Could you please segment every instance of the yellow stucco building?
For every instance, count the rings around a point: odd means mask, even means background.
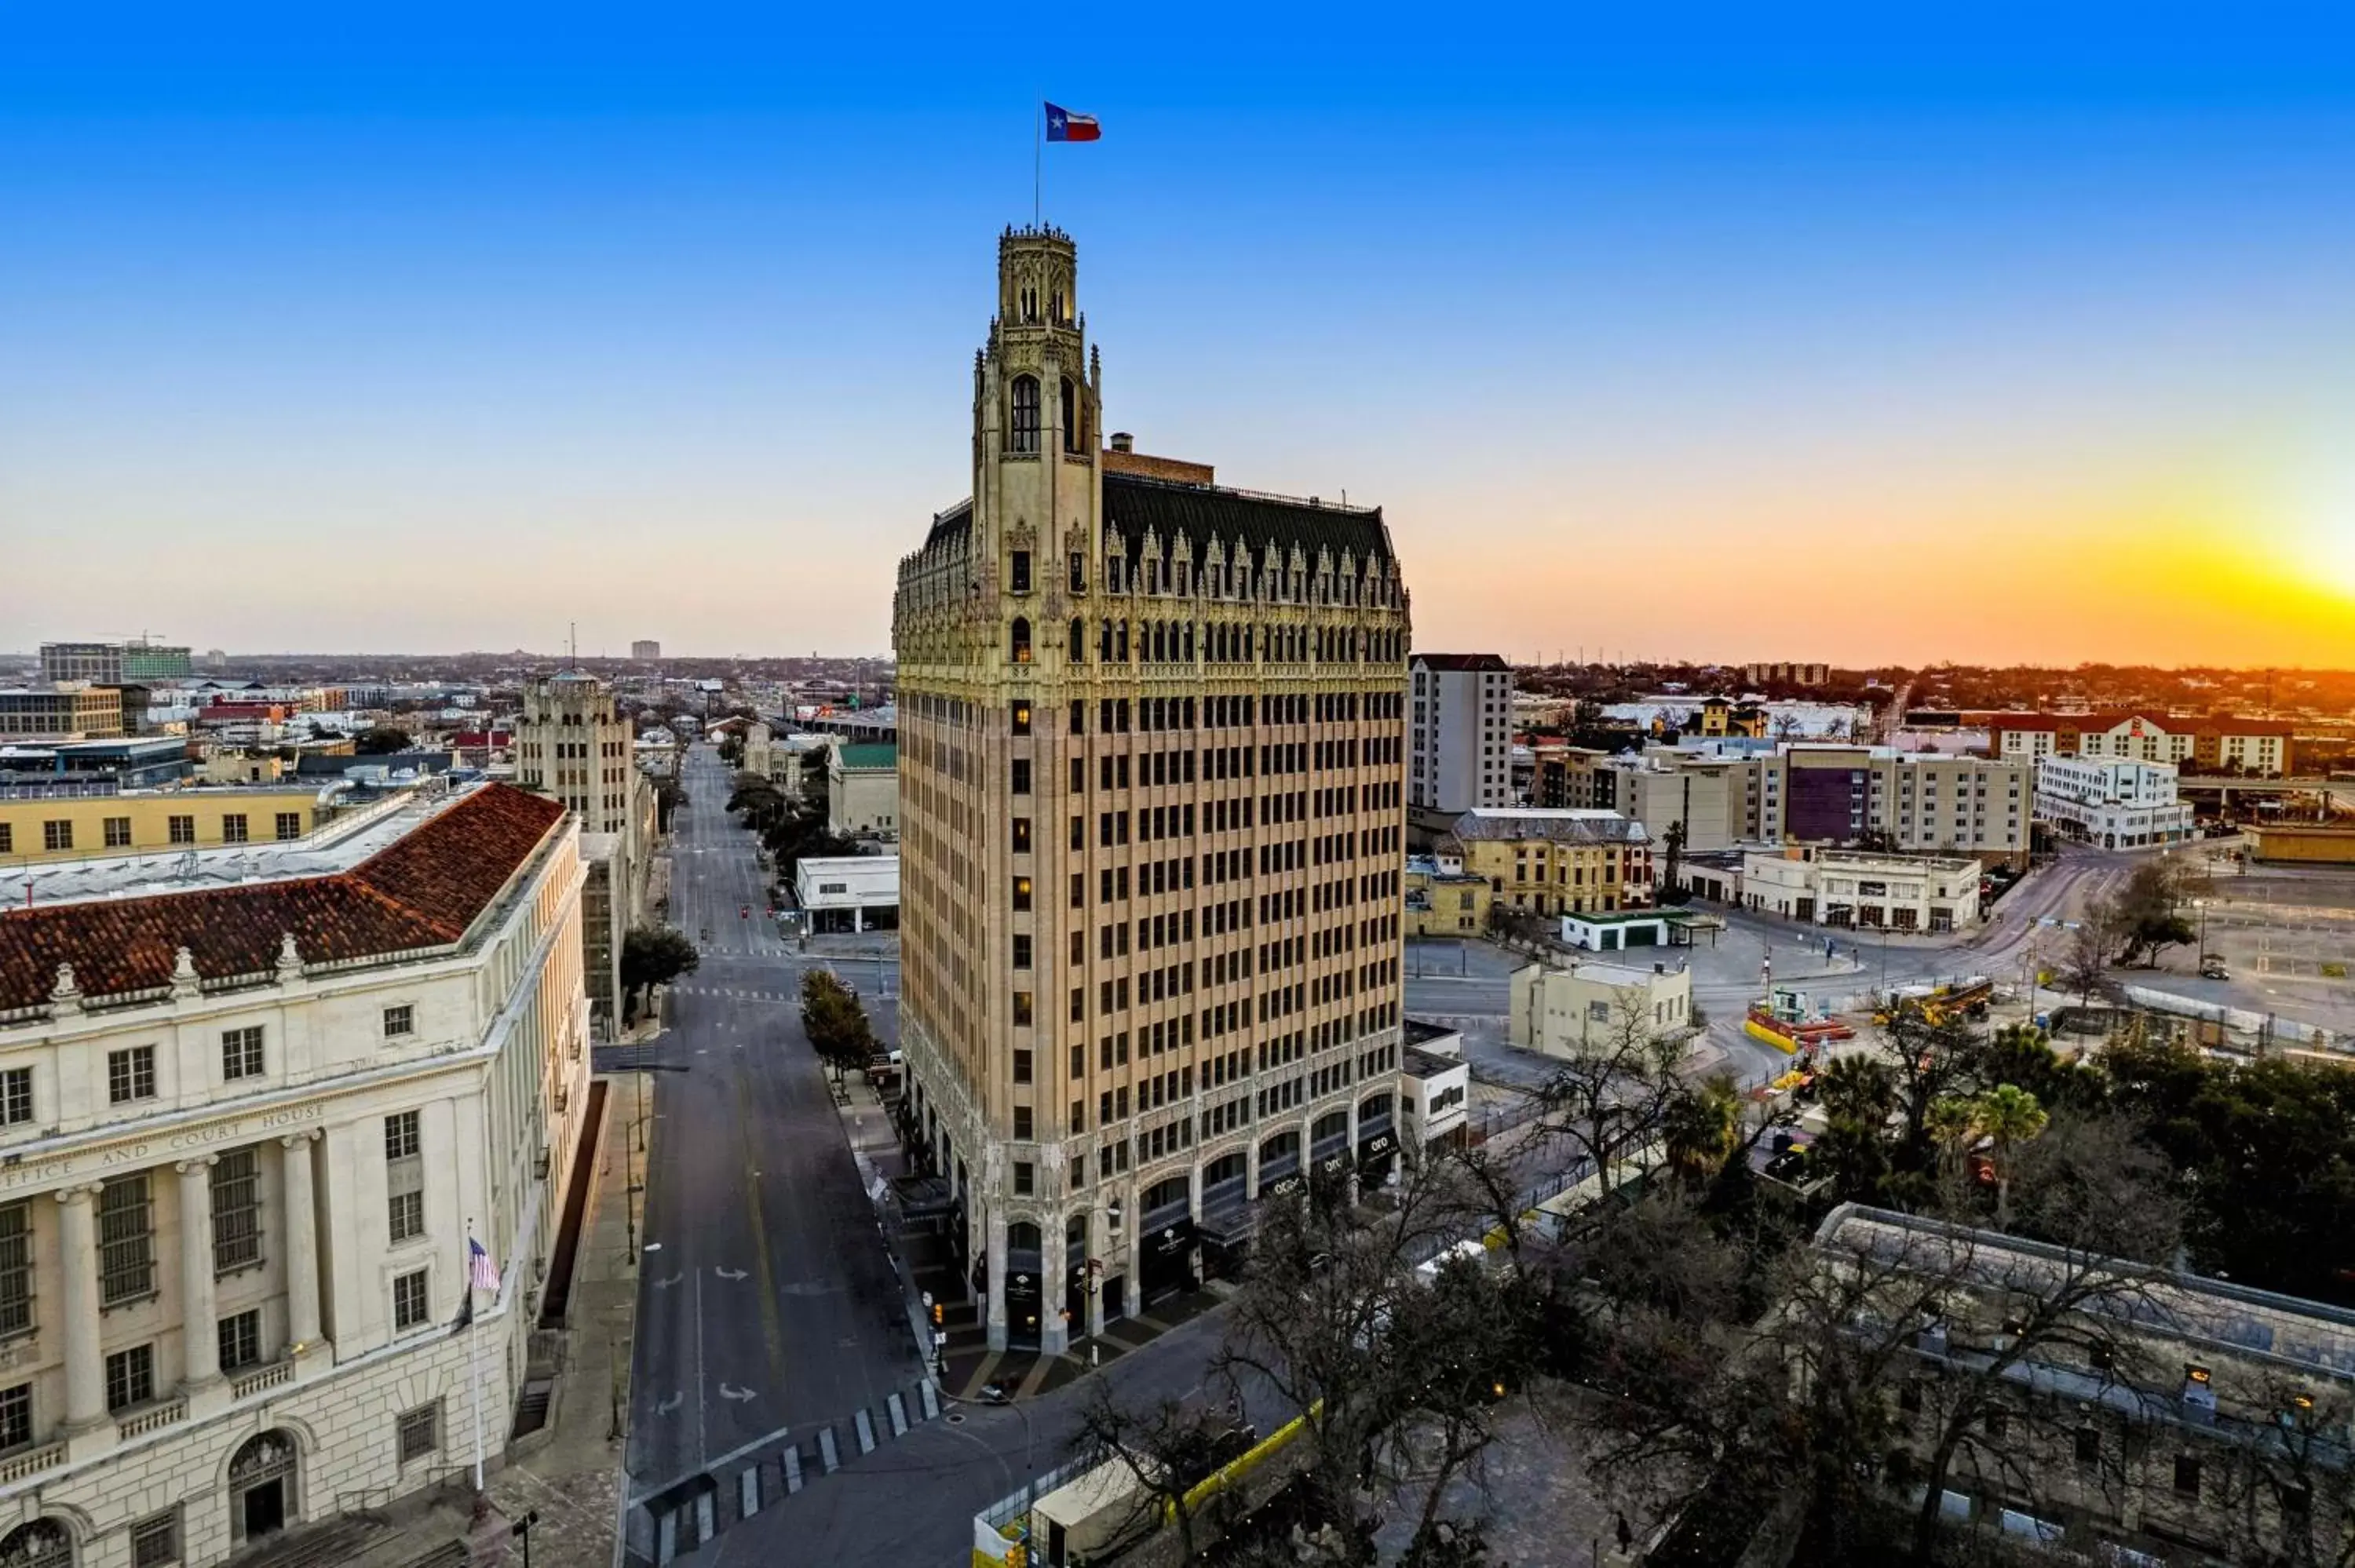
[[[303,839],[328,819],[318,803],[319,789],[308,784],[292,787],[184,789],[83,797],[0,800],[0,862],[32,863],[102,854],[154,853]]]

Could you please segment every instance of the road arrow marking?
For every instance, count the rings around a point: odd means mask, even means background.
[[[748,1277],[749,1271],[740,1269],[731,1271],[727,1269],[715,1267],[713,1271],[716,1277],[726,1280],[740,1281]]]
[[[655,1412],[658,1416],[667,1414],[680,1407],[684,1401],[683,1392],[676,1392],[667,1398],[659,1402]]]
[[[756,1397],[756,1391],[749,1388],[738,1389],[730,1384],[723,1380],[719,1386],[719,1393],[724,1401],[749,1401]]]
[[[677,1273],[666,1278],[654,1281],[654,1287],[659,1290],[665,1290],[679,1283],[684,1277],[683,1274]]]

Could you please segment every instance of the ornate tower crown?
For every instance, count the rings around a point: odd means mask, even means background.
[[[1000,237],[998,321],[1006,331],[1053,328],[1075,330],[1078,324],[1075,246],[1068,234],[1051,228],[1008,228]]]

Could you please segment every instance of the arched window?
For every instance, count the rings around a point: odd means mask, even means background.
[[[1129,623],[1124,619],[1114,623],[1114,660],[1125,662],[1129,658]]]
[[[1033,653],[1030,624],[1027,618],[1018,617],[1012,621],[1010,630],[1010,657],[1014,662],[1027,664],[1033,661]]]
[[[1018,453],[1035,453],[1039,450],[1040,391],[1037,377],[1022,375],[1014,380],[1011,396],[1011,426],[1009,435],[1009,450]]]
[[[17,1527],[0,1539],[0,1561],[17,1568],[72,1568],[73,1557],[72,1537],[65,1525],[56,1520],[43,1516]]]
[[[1060,380],[1060,416],[1063,451],[1074,454],[1084,450],[1082,444],[1084,432],[1081,429],[1075,383],[1067,376]]]
[[[1152,627],[1152,649],[1150,656],[1156,662],[1166,661],[1168,656],[1167,641],[1167,624],[1156,621]]]
[[[1112,621],[1108,619],[1101,622],[1099,659],[1109,663],[1114,658],[1114,636]]]
[[[1084,662],[1085,625],[1083,619],[1075,618],[1070,622],[1069,634],[1069,658],[1071,662],[1077,663]]]
[[[1025,1220],[1009,1223],[1007,1233],[1007,1247],[1009,1254],[1027,1254],[1035,1256],[1040,1250],[1042,1238],[1039,1226]]]

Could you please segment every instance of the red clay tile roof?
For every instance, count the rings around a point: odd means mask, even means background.
[[[293,932],[300,958],[313,965],[454,945],[564,813],[559,801],[502,785],[488,785],[442,811],[349,871],[252,885],[14,909],[0,915],[0,1010],[40,1005],[49,997],[59,964],[71,964],[79,991],[91,998],[169,986],[178,948],[187,946],[199,976],[210,980],[272,971],[282,933]]]

